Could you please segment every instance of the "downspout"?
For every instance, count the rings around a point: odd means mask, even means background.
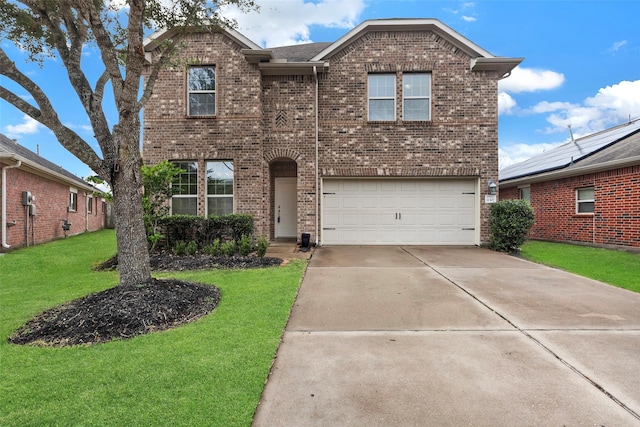
[[[7,225],[6,218],[6,170],[20,167],[22,163],[19,159],[16,163],[18,164],[6,166],[2,168],[2,211],[1,215],[2,225],[2,247],[9,249],[11,246],[6,243],[7,232],[6,223]]]
[[[318,163],[319,155],[319,119],[318,106],[319,102],[318,91],[319,86],[318,81],[317,67],[313,65],[313,71],[315,82],[315,192],[316,196],[315,211],[315,245],[318,246],[319,240],[318,236],[319,230],[319,205],[320,201],[319,196],[319,167]]]

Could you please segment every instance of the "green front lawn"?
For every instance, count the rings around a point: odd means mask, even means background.
[[[521,249],[521,256],[529,260],[568,271],[573,273],[637,292],[640,292],[640,254],[607,249],[567,244],[536,241],[527,241]]]
[[[221,290],[222,298],[218,307],[210,314],[190,324],[171,330],[93,346],[62,348],[42,348],[7,344],[7,337],[36,313],[66,301],[114,286],[117,282],[117,272],[92,272],[92,264],[110,257],[116,251],[113,231],[100,231],[12,252],[0,257],[0,425],[38,426],[42,425],[81,426],[155,426],[204,425],[221,426],[250,425],[305,268],[306,262],[293,262],[285,267],[237,271],[197,271],[161,275],[215,285]]]

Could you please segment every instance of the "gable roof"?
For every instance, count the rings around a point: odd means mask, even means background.
[[[496,57],[471,41],[436,19],[427,18],[415,19],[394,18],[390,19],[366,20],[336,41],[332,42],[312,43],[263,49],[258,45],[234,29],[218,28],[213,31],[225,34],[243,47],[242,52],[249,63],[257,64],[262,73],[266,75],[279,74],[297,74],[306,75],[325,72],[329,67],[329,59],[331,55],[342,49],[368,32],[383,31],[406,31],[429,30],[450,43],[457,49],[466,53],[470,58],[470,69],[474,71],[497,71],[500,77],[506,77],[516,66],[522,62],[523,58]],[[184,29],[175,28],[157,32],[144,41],[147,61],[151,62],[152,58],[151,52],[166,40],[180,34]],[[193,31],[203,31],[194,28]]]
[[[628,164],[640,163],[640,118],[627,123],[568,142],[541,154],[524,161],[502,169],[499,173],[500,185],[507,183],[520,183],[538,181],[551,176],[557,177],[561,175],[568,176],[616,167]]]
[[[0,133],[0,161],[6,162],[6,160],[16,162],[21,161],[21,168],[29,169],[41,175],[45,175],[51,178],[86,190],[99,192],[99,190],[87,182],[61,167],[44,158]]]
[[[502,77],[522,62],[524,58],[518,58],[496,57],[443,23],[437,19],[427,18],[394,18],[388,19],[366,20],[313,57],[310,61],[319,61],[328,59],[332,54],[338,51],[368,32],[383,31],[405,31],[428,30],[433,32],[452,44],[458,49],[466,53],[471,59],[470,69],[478,71],[494,70],[499,72]]]
[[[144,40],[143,43],[148,60],[151,58],[149,53],[158,47],[165,41],[183,32],[196,31],[205,31],[203,30],[189,27],[185,28],[176,28],[178,27],[167,30],[161,30],[156,32]],[[235,30],[228,28],[218,27],[210,32],[224,33],[244,48],[255,50],[263,50],[260,46],[242,34]]]

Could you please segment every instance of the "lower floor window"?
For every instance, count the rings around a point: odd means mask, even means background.
[[[77,209],[77,190],[76,190],[72,188],[70,191],[69,207],[69,211],[76,211]]]
[[[183,170],[178,177],[177,182],[173,184],[176,194],[171,197],[171,213],[174,215],[180,214],[189,215],[197,215],[197,170],[198,172],[197,162],[193,161],[174,162],[174,164]]]
[[[576,189],[576,212],[579,214],[594,214],[594,206],[595,202],[594,197],[594,187]]]
[[[207,215],[224,215],[233,213],[234,176],[234,166],[232,161],[209,161],[206,163],[207,175]]]

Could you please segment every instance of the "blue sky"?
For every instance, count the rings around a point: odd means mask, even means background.
[[[399,18],[436,18],[494,55],[526,58],[510,77],[500,82],[499,150],[501,168],[523,160],[569,140],[569,124],[576,138],[640,117],[640,32],[638,25],[640,1],[496,1],[360,0],[257,0],[261,7],[260,14],[241,15],[231,8],[224,12],[238,21],[238,31],[264,47],[279,46],[307,42],[334,41],[366,19]],[[62,120],[96,147],[88,121],[68,84],[64,69],[58,60],[45,60],[43,68],[25,62],[20,50],[5,40],[1,45],[24,72],[31,76],[48,93]],[[83,178],[93,173],[61,146],[51,132],[3,101],[0,101],[0,132],[35,151],[38,144],[41,155]],[[97,77],[100,65],[95,50],[87,48],[83,63],[91,79]],[[21,95],[27,94],[0,76],[0,83]]]

